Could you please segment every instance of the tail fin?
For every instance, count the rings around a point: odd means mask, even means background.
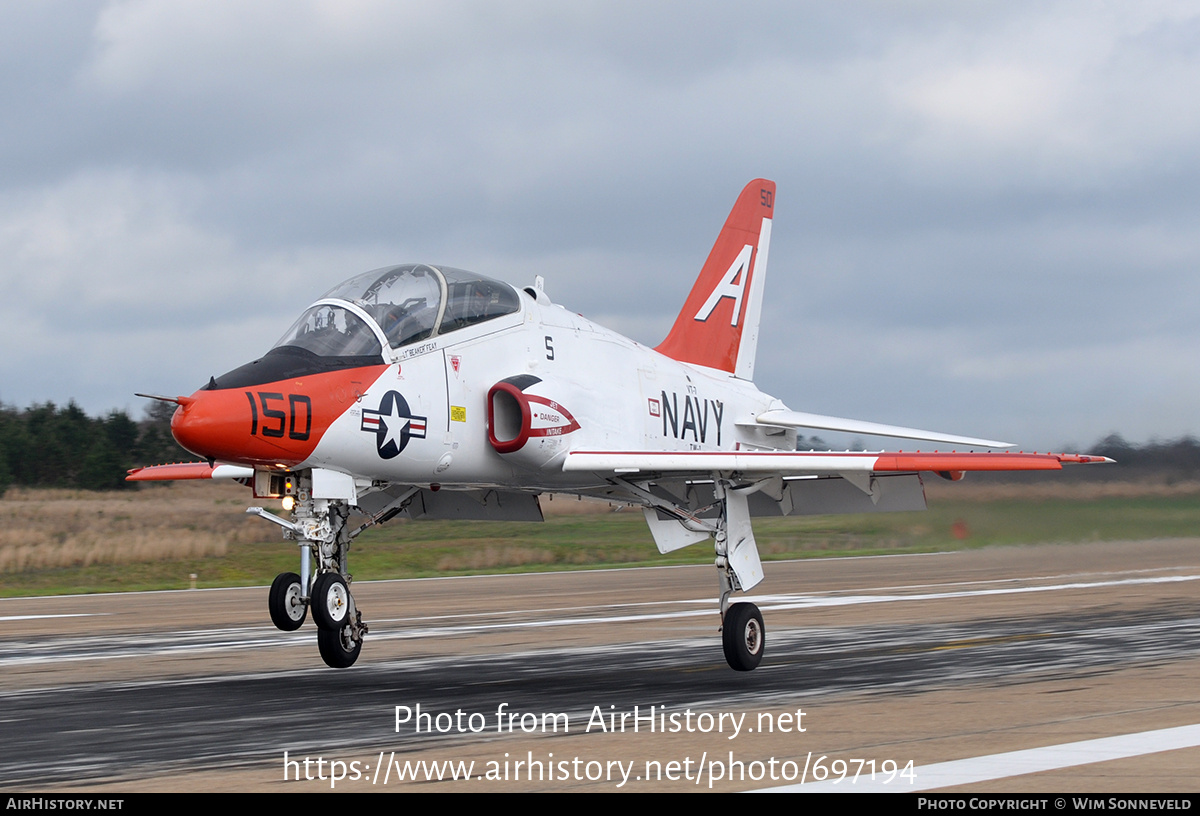
[[[729,372],[739,378],[752,381],[775,196],[775,182],[757,178],[744,188],[728,217],[670,333],[655,350],[676,360]]]

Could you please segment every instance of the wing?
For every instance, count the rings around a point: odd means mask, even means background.
[[[346,485],[347,475],[314,468],[312,473],[320,481],[322,474],[330,474],[340,482],[319,481],[314,483],[314,495],[347,499],[363,514],[380,519],[392,517],[402,512],[410,519],[448,519],[473,520],[544,521],[535,493],[489,489],[440,491],[393,483],[383,490],[355,491],[353,481]],[[135,468],[128,471],[126,481],[165,481],[210,479],[221,480],[240,480],[247,485],[252,485],[255,474],[253,467],[189,462]]]
[[[1106,457],[1071,454],[896,452],[653,451],[577,451],[569,453],[563,465],[564,472],[591,472],[606,479],[614,492],[624,492],[643,504],[645,516],[660,552],[666,553],[703,540],[710,531],[703,519],[716,519],[722,499],[716,483],[724,483],[725,504],[742,494],[737,521],[740,538],[753,539],[748,516],[780,516],[909,511],[925,509],[925,494],[919,473],[927,470],[956,481],[967,471],[1012,471],[1059,470],[1065,464],[1109,462]],[[746,549],[745,562],[734,566],[744,589],[761,581],[761,570],[752,546]]]
[[[203,462],[188,462],[135,468],[128,470],[126,481],[161,481],[215,479],[251,479],[254,475],[254,468],[232,465],[217,464],[213,465]]]
[[[660,451],[578,451],[569,453],[563,465],[564,472],[589,472],[630,483],[703,482],[719,478],[775,486],[764,492],[772,495],[774,507],[760,498],[754,513],[806,514],[876,512],[925,509],[925,501],[919,473],[932,472],[956,482],[968,471],[1021,471],[1060,470],[1064,465],[1112,462],[1105,457],[1063,453],[893,452]]]
[[[1063,465],[1111,462],[1107,457],[1064,453],[958,452],[849,452],[703,451],[574,451],[569,453],[563,466],[564,471],[627,474],[705,475],[715,473],[735,473],[747,476],[770,476],[837,475],[850,478],[857,474],[933,472],[950,475],[973,471],[1017,471],[1060,470]]]

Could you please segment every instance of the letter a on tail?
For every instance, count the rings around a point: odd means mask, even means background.
[[[673,359],[730,373],[741,379],[752,381],[775,196],[775,183],[758,178],[744,188],[726,221],[669,335],[655,350]]]

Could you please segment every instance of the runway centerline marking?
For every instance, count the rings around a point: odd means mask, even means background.
[[[989,781],[1175,750],[1200,746],[1200,724],[1183,726],[1095,739],[931,764],[914,768],[915,784],[896,778],[890,784],[885,784],[882,778],[874,780],[860,776],[857,783],[824,781],[768,788],[755,792],[836,792],[909,793]]]

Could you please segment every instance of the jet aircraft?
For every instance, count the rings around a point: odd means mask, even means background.
[[[190,396],[156,397],[178,405],[171,426],[178,443],[206,461],[134,469],[129,480],[235,479],[252,488],[255,499],[282,499],[289,518],[250,508],[299,544],[299,573],[280,573],[269,590],[268,609],[277,628],[299,629],[311,608],[321,656],[333,668],[355,664],[368,631],[351,591],[348,558],[352,542],[365,528],[394,518],[542,520],[538,495],[553,492],[639,504],[662,554],[710,539],[714,545],[724,654],[733,670],[757,668],[765,652],[765,627],[758,607],[730,596],[754,588],[764,577],[751,523],[753,516],[924,510],[923,473],[959,480],[966,471],[1055,470],[1064,464],[1109,461],[1099,456],[995,452],[797,451],[797,429],[813,429],[986,448],[1012,447],[1003,442],[798,412],[754,387],[753,378],[776,189],[773,182],[758,178],[743,188],[666,340],[652,350],[550,301],[540,277],[524,289],[451,267],[414,263],[376,269],[346,280],[312,304],[266,355],[210,381]]]

